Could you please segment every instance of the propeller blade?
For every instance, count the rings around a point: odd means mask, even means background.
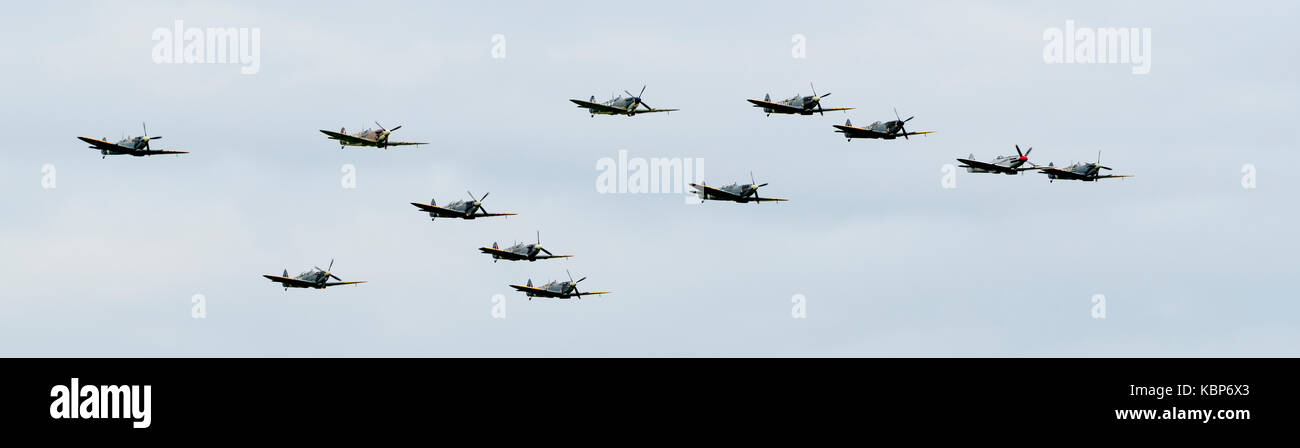
[[[1020,157],[1024,157],[1025,156],[1024,153],[1022,153],[1018,145],[1019,144],[1015,145],[1015,148],[1017,152]]]
[[[760,184],[755,187],[755,189],[764,187],[770,184],[766,183],[763,183],[765,184]]]
[[[338,277],[339,276],[333,275],[332,272],[329,276],[334,279],[339,281],[343,281],[344,280]]]
[[[1030,147],[1025,153],[1024,156],[1027,157],[1028,157],[1031,152],[1032,152],[1033,148],[1034,147]]]
[[[570,272],[567,268],[566,270],[566,274],[570,280],[571,281],[572,281],[572,277]]]
[[[400,125],[388,131],[391,132],[401,129],[403,126],[404,125]]]
[[[540,231],[536,231],[537,239],[537,245],[540,245]]]
[[[581,282],[587,279],[587,277],[584,277],[574,282],[576,284]],[[576,286],[575,287],[576,290]]]
[[[895,112],[896,118],[899,122],[903,121],[899,115],[897,111],[896,107],[892,109]]]
[[[644,94],[644,90],[645,92],[647,86],[645,85],[643,85],[643,87],[640,92],[637,96],[639,98]]]
[[[386,130],[383,125],[376,121],[375,120],[375,124],[381,129],[379,130]]]
[[[334,263],[334,259],[331,259],[331,261],[329,265],[329,269],[326,270],[332,270],[332,266]]]
[[[538,248],[541,252],[545,252],[548,256],[553,256],[553,253],[552,253],[548,250],[544,248]]]
[[[1112,168],[1105,166],[1100,166],[1099,164],[1099,168],[1107,170],[1112,170]]]

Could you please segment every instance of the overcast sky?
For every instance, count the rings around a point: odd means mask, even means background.
[[[120,2],[10,4],[1,18],[0,125],[8,144],[0,164],[0,353],[12,355],[392,355],[505,354],[940,355],[1295,355],[1300,344],[1296,279],[1298,67],[1300,5],[1288,2],[654,2],[365,2]],[[685,205],[681,194],[600,194],[596,162],[621,150],[633,157],[701,158],[710,186],[756,178],[786,203]],[[260,68],[246,76],[237,64],[155,64],[153,32],[180,19],[186,27],[257,28],[260,34]],[[1044,30],[1065,27],[1068,19],[1078,27],[1151,29],[1150,74],[1135,75],[1128,64],[1046,64]],[[1018,143],[1040,164],[1096,160],[1134,178],[1088,183],[958,172],[955,189],[943,189],[944,165],[973,153],[980,160],[1013,153]],[[317,131],[377,122],[401,128],[392,138],[432,143],[413,149],[341,149]],[[103,158],[74,138],[138,136],[146,120],[156,148],[192,151],[183,157]],[[566,100],[641,89],[648,104],[680,113],[592,118]],[[520,213],[510,218],[431,222],[407,203],[462,199],[489,192],[488,211]],[[832,106],[858,109],[819,116],[765,116],[743,100],[808,94],[811,81]],[[896,106],[912,131],[938,131],[909,141],[846,141],[830,125],[891,119]],[[506,285],[566,278],[565,269],[607,295],[576,300],[527,300]],[[333,258],[335,275],[367,285],[287,292],[260,276],[326,265]],[[494,263],[476,247],[532,239],[537,230],[548,249],[577,257],[533,263]],[[1256,167],[1256,189],[1243,188],[1243,164]],[[191,317],[194,295],[206,298],[206,318]],[[340,185],[347,163],[356,169],[356,189]],[[795,295],[806,298],[806,318],[791,317]],[[494,34],[505,35],[505,58],[493,59]],[[504,295],[505,319],[493,319],[493,295]],[[806,58],[791,57],[796,33],[805,37]],[[1094,294],[1105,296],[1105,319],[1094,318]]]

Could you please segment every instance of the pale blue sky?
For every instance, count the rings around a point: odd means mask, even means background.
[[[424,2],[101,2],[9,5],[1,20],[0,128],[10,143],[0,163],[0,280],[0,353],[24,354],[1295,354],[1300,343],[1294,282],[1297,109],[1297,5],[1277,2],[1083,2],[1079,3],[957,2],[668,2],[644,3]],[[679,195],[599,195],[595,162],[622,149],[635,156],[704,158],[710,185],[746,179],[751,169],[785,204],[684,206]],[[158,65],[151,62],[151,32],[178,19],[194,27],[260,27],[261,72],[246,77],[235,65]],[[1043,31],[1070,20],[1079,26],[1152,28],[1151,74],[1137,77],[1121,65],[1047,65],[1042,61]],[[1104,163],[1136,178],[1095,184],[959,173],[955,190],[940,188],[941,167],[971,153],[982,159],[1009,152],[1032,145],[1037,164],[1092,160],[1101,149]],[[316,131],[373,122],[405,126],[394,137],[433,143],[417,150],[340,150]],[[764,117],[743,99],[806,93],[809,81],[834,94],[827,103],[859,109],[820,117]],[[429,223],[408,202],[462,199],[466,189],[490,194],[488,210],[520,212],[510,219]],[[144,120],[161,147],[193,151],[185,157],[101,158],[73,137],[137,135]],[[669,116],[589,117],[566,100],[641,88],[650,105],[684,109]],[[908,128],[939,133],[906,141],[845,141],[829,127],[851,117],[858,125],[892,117],[891,107],[917,117]],[[612,295],[575,301],[525,300],[506,284],[564,278],[565,268]],[[548,248],[578,257],[554,262],[492,264],[475,247],[531,237],[539,229]],[[330,262],[340,277],[371,282],[358,287],[284,291],[259,276]],[[341,165],[357,166],[358,189],[340,188]],[[807,59],[790,58],[791,34],[807,36]],[[1242,164],[1258,167],[1258,189],[1241,188]],[[808,298],[807,319],[790,318],[792,294]],[[507,59],[491,59],[492,34],[506,35]],[[193,294],[207,297],[207,319],[189,317]],[[1107,296],[1107,319],[1091,318],[1092,295]],[[41,189],[42,165],[57,169],[57,189]],[[491,318],[492,295],[505,295],[507,319]]]

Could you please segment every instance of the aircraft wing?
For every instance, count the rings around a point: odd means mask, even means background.
[[[129,149],[118,145],[101,140],[84,137],[77,137],[78,139],[91,145],[92,148],[111,151],[125,151]]]
[[[573,295],[579,297],[589,295],[598,295],[607,294],[611,292],[605,291],[601,291],[597,292],[581,292]]]
[[[366,281],[350,281],[348,282],[337,282],[325,283],[324,286],[327,287],[345,285],[359,284],[366,283]]]
[[[1042,168],[1040,172],[1060,178],[1072,180],[1085,180],[1090,178],[1073,172],[1052,167],[1047,168]]]
[[[645,110],[637,110],[632,113],[636,114],[651,113],[668,112],[677,111],[680,109],[649,109]]]
[[[547,255],[539,254],[533,258],[538,259],[542,259],[563,258],[569,258],[574,256],[572,255]]]
[[[343,142],[361,145],[375,145],[376,141],[361,138],[337,132],[323,130],[319,131],[333,139],[343,141]],[[389,145],[393,145],[393,143],[389,143]]]
[[[576,104],[580,107],[592,110],[596,112],[605,113],[624,114],[628,113],[628,109],[618,108],[593,102],[571,99],[570,101]]]
[[[516,285],[508,285],[517,291],[527,293],[533,296],[546,297],[562,297],[562,295],[548,290],[528,286]]]
[[[477,213],[472,216],[477,218],[482,217],[491,217],[506,216],[510,216],[517,215],[517,213]]]
[[[889,134],[874,131],[868,129],[851,126],[841,125],[833,125],[833,127],[850,137],[869,138],[883,138],[889,135]]]
[[[527,258],[525,255],[523,255],[496,248],[482,247],[478,249],[483,253],[496,256],[503,259],[512,260],[523,260]]]
[[[386,146],[398,146],[419,145],[424,145],[429,143],[421,142],[390,142],[392,141],[386,143]]]
[[[773,202],[788,201],[788,199],[780,198],[771,198],[755,197],[751,197],[746,199],[751,202]]]
[[[169,150],[154,150],[142,149],[140,150],[129,151],[131,154],[136,155],[150,156],[155,155],[182,154],[189,154],[185,151]]]
[[[1114,178],[1120,178],[1135,177],[1132,175],[1101,175],[1096,177],[1097,179]]]
[[[444,208],[428,204],[416,203],[412,202],[411,205],[415,206],[423,211],[434,213],[438,216],[447,217],[462,217],[466,214],[462,212]]]
[[[1014,170],[1005,166],[972,160],[959,158],[958,161],[967,165],[967,167],[971,167],[988,171],[1003,173],[1017,172],[1023,170],[1017,169]],[[1036,169],[1034,168],[1024,168],[1027,169]]]
[[[785,104],[777,103],[769,101],[747,99],[748,102],[752,103],[755,107],[759,107],[772,110],[774,112],[798,114],[804,112],[803,108],[796,107]]]
[[[691,183],[690,186],[697,189],[700,192],[704,192],[707,196],[718,199],[735,201],[745,199],[739,195],[733,194],[723,190],[707,186],[708,185],[700,185]]]
[[[309,282],[294,278],[272,275],[264,275],[262,276],[274,282],[280,283],[288,287],[314,287],[316,283]]]
[[[899,136],[905,136],[922,135],[934,133],[937,131],[918,131],[920,132],[901,133],[896,135]]]

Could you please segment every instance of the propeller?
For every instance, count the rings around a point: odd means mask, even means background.
[[[149,137],[147,130],[147,124],[142,121],[143,135],[143,141],[145,149],[151,149],[149,144],[150,140],[157,139],[161,139],[163,136],[159,136]]]
[[[334,259],[332,258],[328,268],[323,270],[317,266],[313,266],[316,270],[323,272],[327,277],[332,278],[339,281],[343,281],[342,279],[336,276],[331,273],[332,267],[334,263]]]
[[[587,277],[583,277],[577,281],[573,281],[570,271],[566,269],[566,273],[571,281],[568,284],[570,293],[577,296],[581,299],[581,294],[577,288],[577,284],[587,279]]]
[[[1015,145],[1015,148],[1019,156],[1019,160],[1023,162],[1028,160],[1028,156],[1031,151],[1032,153],[1032,147],[1022,153],[1018,145]]]
[[[1105,166],[1104,166],[1100,164],[1101,156],[1101,151],[1099,151],[1098,156],[1097,162],[1094,164],[1098,169],[1112,170],[1112,168]]]
[[[379,139],[381,141],[386,142],[389,136],[392,132],[402,128],[402,124],[392,129],[386,129],[383,125],[376,121],[375,120],[375,124],[380,128],[380,132]]]
[[[491,194],[488,192],[480,198],[474,200],[471,204],[471,208],[467,210],[467,214],[473,214],[477,210],[481,210],[485,213],[489,213],[482,205],[482,201]],[[472,200],[476,196],[471,192],[467,190],[467,192],[470,196]]]
[[[905,120],[901,119],[895,106],[894,111],[899,124],[899,130],[905,138],[905,140],[910,140],[905,129],[905,123],[913,119],[915,117],[913,116]]]
[[[646,88],[645,84],[638,95],[634,95],[626,90],[625,91],[629,96],[630,98],[634,100],[634,104],[632,108],[634,110],[640,105],[645,105],[648,109],[653,109],[653,107],[647,104],[642,101],[642,96]]]
[[[749,191],[746,196],[752,195],[757,197],[758,193],[758,189],[769,184],[767,183],[761,184],[757,184],[754,178],[752,171],[750,173],[751,179],[751,183],[749,186]]]
[[[818,113],[824,117],[824,111],[820,103],[822,99],[831,95],[831,93],[829,92],[823,95],[818,95],[812,83],[810,83],[810,87],[813,93],[812,101],[817,107]]]
[[[532,256],[534,256],[540,252],[545,252],[549,257],[554,255],[543,247],[540,242],[540,231],[537,231],[537,242],[533,246],[533,252]]]

